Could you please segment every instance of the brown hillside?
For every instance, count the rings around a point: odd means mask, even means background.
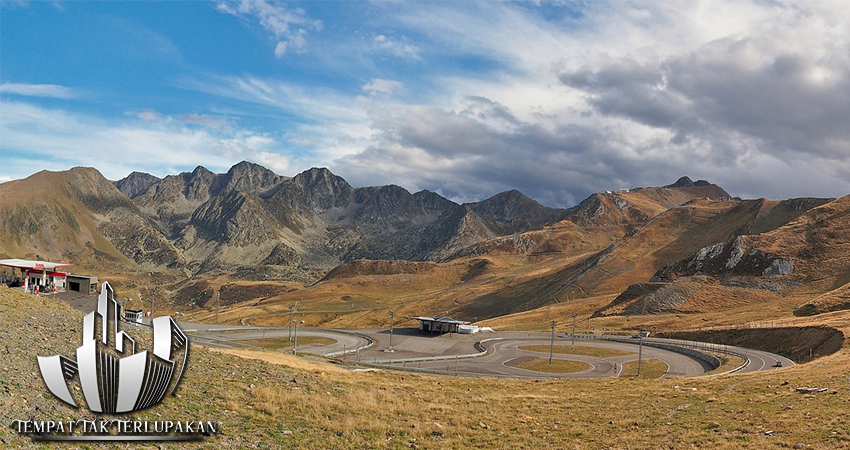
[[[0,252],[10,256],[69,261],[77,264],[79,269],[93,268],[103,264],[133,268],[136,262],[166,266],[180,261],[178,254],[153,222],[148,219],[116,188],[93,168],[75,168],[65,172],[40,172],[25,179],[0,184],[0,198],[16,199],[0,204]]]
[[[794,311],[794,314],[798,316],[811,316],[830,312],[850,309],[850,283],[816,297],[815,299],[803,305]]]
[[[409,274],[425,273],[436,270],[437,265],[433,263],[424,263],[405,261],[377,260],[359,260],[340,265],[330,271],[322,280],[323,281],[355,277],[356,276]]]
[[[738,307],[749,304],[769,302],[776,299],[778,294],[769,290],[753,288],[739,288],[724,285],[714,278],[705,276],[693,276],[679,279],[671,283],[642,283],[632,285],[608,305],[594,313],[593,317],[599,317],[615,315],[684,314],[705,313]]]
[[[760,250],[772,253],[793,261],[796,275],[801,278],[805,286],[801,286],[800,291],[823,293],[840,287],[850,282],[850,196],[845,196],[811,210],[801,216],[796,220],[784,226],[754,237],[755,244]]]

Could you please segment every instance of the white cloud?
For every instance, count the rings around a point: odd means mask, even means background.
[[[74,90],[65,86],[49,84],[31,84],[9,83],[0,83],[0,93],[5,94],[10,94],[22,96],[37,97],[43,97],[65,99],[70,99],[78,97],[78,93]]]
[[[272,34],[276,41],[274,52],[276,57],[281,58],[289,51],[300,53],[305,52],[307,47],[306,35],[308,30],[321,30],[323,26],[321,21],[308,18],[304,10],[299,8],[291,9],[283,2],[271,0],[217,0],[216,7],[219,11],[238,17],[256,19],[263,28]]]
[[[426,105],[397,106],[392,114],[372,114],[373,139],[363,151],[337,161],[338,172],[357,180],[393,182],[398,179],[452,196],[486,197],[504,189],[517,188],[548,204],[569,206],[594,190],[665,184],[685,175],[720,183],[734,195],[780,197],[807,195],[834,196],[850,193],[850,16],[842,13],[842,2],[710,2],[593,2],[567,7],[582,8],[579,14],[554,20],[530,6],[505,3],[414,4],[396,12],[395,19],[411,33],[425,33],[448,53],[483,59],[487,70],[449,73],[433,80],[444,92]],[[403,78],[409,91],[417,88]]]
[[[229,117],[218,115],[201,114],[194,113],[190,114],[186,114],[176,117],[184,123],[198,125],[225,131],[234,129],[234,120]]]
[[[362,90],[372,96],[392,96],[396,91],[400,90],[404,87],[404,83],[399,81],[376,78],[371,81],[362,87]]]
[[[163,176],[166,169],[190,170],[200,163],[213,171],[225,171],[240,160],[251,160],[266,164],[277,170],[290,168],[286,151],[277,140],[269,136],[235,128],[225,129],[189,127],[182,121],[150,111],[152,120],[143,120],[130,114],[132,120],[120,122],[57,109],[51,109],[20,102],[4,102],[0,133],[3,137],[3,167],[0,176],[18,179],[45,168],[66,169],[73,166],[95,166],[109,179],[120,179],[135,169]]]
[[[214,95],[233,107],[222,116],[194,114],[171,117],[143,109],[113,121],[23,104],[4,104],[3,151],[14,141],[17,151],[80,163],[79,148],[93,148],[90,166],[122,154],[121,169],[153,167],[164,160],[175,166],[213,159],[223,166],[247,158],[289,174],[311,166],[328,166],[356,185],[400,184],[410,189],[427,188],[457,199],[485,198],[502,190],[517,188],[548,205],[571,206],[592,191],[670,183],[683,175],[715,181],[737,196],[841,195],[850,192],[850,21],[841,1],[803,2],[638,0],[627,2],[566,2],[563,11],[552,3],[458,2],[379,4],[381,14],[346,38],[309,55],[316,68],[351,75],[344,87],[320,86],[252,75],[210,77],[181,82],[180,87]],[[312,33],[323,26],[289,3],[262,0],[223,0],[216,3],[218,10],[263,27],[277,58],[306,50]],[[0,93],[70,98],[77,92],[60,86],[2,84]],[[277,127],[274,135],[237,128],[239,117]],[[419,104],[404,104],[402,99],[419,96]],[[298,148],[296,155],[281,148]]]
[[[136,117],[144,121],[149,122],[157,121],[162,119],[159,113],[151,109],[146,109],[139,111],[131,111],[126,113],[126,115]]]
[[[375,35],[372,39],[373,44],[376,49],[391,54],[395,56],[417,60],[421,59],[419,47],[403,40],[394,39],[385,35]]]
[[[182,87],[242,102],[246,105],[243,114],[259,115],[276,119],[286,140],[296,145],[309,147],[301,162],[307,166],[297,165],[293,167],[306,169],[313,166],[327,166],[340,157],[360,151],[366,146],[374,133],[370,127],[369,112],[371,108],[389,108],[379,97],[366,104],[356,102],[356,95],[348,95],[331,89],[308,86],[277,80],[247,76],[243,77],[222,77],[188,80],[181,83]]]
[[[283,41],[279,41],[281,42],[278,42],[275,48],[274,53],[276,57],[280,58],[284,55],[285,55],[287,48],[287,42]]]

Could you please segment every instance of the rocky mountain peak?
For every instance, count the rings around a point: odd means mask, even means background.
[[[489,198],[473,204],[473,209],[480,214],[487,214],[488,212],[492,214],[507,213],[512,210],[530,208],[543,207],[539,203],[516,190],[510,190],[496,194]]]
[[[667,188],[673,188],[696,187],[702,187],[711,186],[712,184],[705,180],[698,180],[695,182],[691,180],[688,176],[684,176],[680,178],[674,183],[663,187]]]
[[[281,191],[281,195],[289,199],[292,206],[317,212],[325,211],[335,207],[348,206],[354,199],[355,190],[342,178],[334,174],[326,168],[312,168],[293,177]]]
[[[68,191],[93,211],[102,212],[115,208],[133,208],[132,204],[119,190],[96,169],[88,167],[76,167],[61,173],[67,185]]]
[[[134,171],[124,178],[114,183],[117,188],[131,199],[135,198],[147,191],[152,186],[162,180],[161,179],[148,173]]]
[[[566,210],[546,207],[516,190],[512,190],[500,193],[480,202],[467,205],[474,213],[491,222],[492,228],[498,234],[511,233],[523,230],[539,228],[549,223],[560,220],[564,217]]]
[[[276,174],[270,170],[257,164],[246,161],[243,161],[230,168],[226,174],[217,176],[210,187],[210,195],[217,195],[232,190],[249,193],[253,193],[265,191],[273,187],[286,179]]]
[[[204,167],[199,165],[190,173],[194,177],[201,177],[212,176],[215,174]]]
[[[319,168],[313,167],[297,175],[292,179],[293,183],[310,188],[323,185],[330,186],[336,189],[343,188],[351,188],[351,186],[342,178],[334,174],[327,168]]]
[[[436,193],[426,190],[413,193],[414,200],[418,206],[420,206],[425,211],[429,213],[436,213],[440,214],[444,211],[457,206],[457,204]]]
[[[694,183],[688,176],[684,176],[680,178],[674,183],[663,187],[671,188],[680,187],[690,187],[694,185]]]

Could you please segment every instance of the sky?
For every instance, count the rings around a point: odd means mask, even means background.
[[[290,177],[311,167],[326,167],[356,186],[397,184],[412,192],[429,189],[458,202],[477,201],[514,188],[551,207],[571,207],[593,192],[673,183],[681,176],[708,180],[743,198],[835,197],[850,194],[850,18],[844,1],[704,1],[624,0],[503,2],[499,1],[331,1],[285,2],[269,0],[161,1],[0,1],[0,182],[23,178],[41,170],[66,170],[75,166],[94,166],[113,181],[138,170],[162,177],[203,166],[218,173],[245,159]]]

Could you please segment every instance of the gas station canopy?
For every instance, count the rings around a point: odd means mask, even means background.
[[[43,271],[49,271],[54,272],[58,268],[72,267],[72,264],[52,262],[15,259],[6,259],[4,260],[0,260],[0,266],[10,267],[24,270]]]

